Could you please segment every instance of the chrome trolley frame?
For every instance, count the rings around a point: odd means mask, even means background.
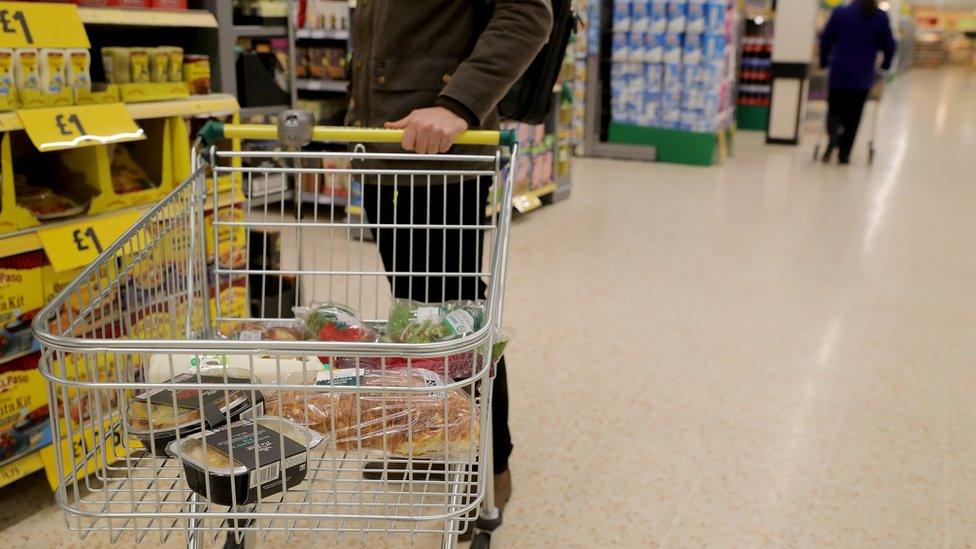
[[[493,208],[474,222],[447,210],[460,207],[447,199],[430,203],[458,185],[491,185],[498,204],[511,204],[518,145],[498,132],[467,132],[458,143],[497,146],[492,155],[429,155],[376,153],[359,144],[352,152],[306,152],[297,150],[294,127],[226,126],[211,132],[218,138],[280,139],[294,150],[283,152],[236,152],[196,146],[192,175],[113,243],[37,316],[32,327],[42,344],[41,372],[47,379],[57,463],[62,474],[55,495],[70,528],[83,538],[94,532],[106,533],[111,541],[164,543],[177,533],[193,548],[225,539],[228,547],[269,540],[279,543],[311,543],[323,537],[358,538],[364,545],[377,536],[392,544],[435,540],[444,547],[455,547],[458,535],[478,519],[498,519],[492,494],[491,436],[491,353],[501,326],[511,208]],[[325,442],[307,450],[307,475],[302,483],[266,497],[235,506],[218,506],[188,487],[184,461],[138,441],[124,417],[134,396],[161,389],[232,392],[262,395],[266,403],[288,392],[305,400],[322,397],[351,399],[354,419],[363,417],[365,401],[379,402],[384,422],[396,403],[410,417],[413,401],[440,396],[444,408],[426,427],[408,419],[406,451],[393,454],[387,432],[368,445],[363,438],[339,444],[324,428]],[[359,310],[366,323],[382,331],[391,300],[390,284],[413,278],[482,279],[487,285],[484,327],[460,339],[427,344],[296,341],[247,341],[226,337],[236,324],[287,322],[293,308],[315,300],[347,304]],[[383,239],[396,230],[422,238],[474,231],[484,234],[483,266],[474,271],[451,265],[387,272],[368,235]],[[340,386],[306,385],[285,374],[322,372],[318,357],[340,358],[359,375],[371,368],[392,372],[391,357],[409,374],[418,362],[443,364],[442,385],[426,386],[357,383]],[[427,222],[342,217],[343,201],[361,183],[394,185],[394,196],[409,195],[409,209],[425,207]],[[195,361],[216,357],[251,373],[252,383],[208,383],[196,376],[173,384],[172,377],[194,370]],[[399,131],[316,128],[308,132],[314,141],[390,144],[401,139]],[[447,394],[463,395],[471,405],[463,441],[450,440]],[[284,190],[271,192],[261,201],[240,198],[242,186],[271,188],[281,178],[294,182],[294,200]],[[449,362],[465,355],[473,366],[467,377],[452,379]],[[414,453],[418,438],[434,439],[435,452]],[[409,246],[393,253],[430,255],[430,250]],[[246,303],[257,294],[262,319]],[[426,196],[427,204],[414,204],[414,196]],[[198,432],[208,428],[201,417]]]

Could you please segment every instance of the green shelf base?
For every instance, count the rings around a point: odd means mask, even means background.
[[[735,132],[735,127],[715,133],[703,133],[663,128],[637,126],[613,122],[609,128],[608,141],[614,143],[653,146],[657,149],[657,161],[700,166],[709,166],[723,162],[731,153],[732,140]]]
[[[748,130],[765,131],[767,127],[769,116],[769,108],[761,106],[737,106],[737,124],[739,129]]]

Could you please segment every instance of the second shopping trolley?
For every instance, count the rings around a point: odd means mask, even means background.
[[[33,327],[42,345],[41,371],[48,381],[54,441],[60,479],[55,496],[71,528],[82,536],[105,535],[112,541],[159,543],[183,538],[190,547],[274,539],[278,543],[309,543],[327,537],[396,544],[428,539],[449,548],[475,519],[497,519],[491,491],[490,407],[494,355],[498,353],[511,208],[485,208],[475,217],[457,189],[490,189],[498,204],[511,204],[513,170],[518,148],[504,132],[467,132],[458,143],[480,146],[474,154],[428,155],[383,152],[374,144],[399,142],[399,131],[311,128],[299,113],[288,112],[276,126],[230,125],[207,128],[207,139],[281,139],[286,150],[245,152],[199,147],[192,175],[127,231],[36,317]],[[468,282],[487,284],[486,300],[465,302],[429,299],[392,299],[390,284],[430,285],[447,288]],[[371,184],[392,201],[377,202],[373,215],[342,215],[349,196]],[[337,152],[308,152],[297,147],[310,141],[363,143]],[[375,248],[397,231],[394,254],[407,260],[384,266]],[[475,267],[436,260],[441,257],[478,257]],[[475,252],[445,249],[475,242]],[[258,199],[254,189],[277,189]],[[490,538],[480,534],[475,543],[485,547]],[[253,195],[240,201],[242,186]]]

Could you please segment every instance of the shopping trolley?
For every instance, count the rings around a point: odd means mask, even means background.
[[[870,116],[868,147],[868,163],[873,164],[876,152],[875,141],[877,133],[878,120],[881,102],[888,77],[885,73],[877,74],[873,85],[868,94],[868,101],[874,103],[874,107]],[[813,149],[813,158],[814,162],[822,160],[821,153],[826,150],[826,146],[823,142],[823,135],[822,133]]]
[[[492,492],[491,421],[492,354],[499,343],[511,208],[490,208],[476,220],[449,214],[450,200],[430,205],[431,189],[489,185],[502,204],[510,203],[518,146],[507,132],[474,131],[461,135],[458,144],[491,146],[492,154],[427,155],[377,152],[375,143],[399,143],[400,131],[313,127],[303,113],[283,112],[278,126],[209,124],[195,144],[192,174],[108,248],[37,315],[32,327],[42,346],[40,369],[47,381],[56,461],[61,472],[55,498],[71,529],[83,536],[106,533],[111,541],[165,543],[175,533],[192,548],[223,541],[228,548],[256,542],[311,543],[326,536],[395,544],[433,538],[442,547],[454,547],[459,534],[478,524],[474,547],[491,543],[487,530],[501,523]],[[483,322],[457,337],[416,344],[397,340],[315,341],[274,337],[273,327],[295,327],[292,310],[313,301],[342,303],[359,311],[364,329],[384,333],[391,299],[390,282],[434,279],[484,280]],[[475,270],[443,264],[387,271],[366,235],[386,238],[393,229],[423,238],[475,230],[482,234],[484,264]],[[376,207],[420,208],[409,189],[427,189],[427,220],[343,215],[343,199],[362,185],[393,185],[394,203]],[[221,139],[280,139],[284,151],[240,153],[208,145]],[[238,200],[242,187],[264,188],[280,177],[294,182],[290,189]],[[302,147],[310,142],[360,143],[339,152],[309,152]],[[411,245],[394,253],[431,255],[432,251]],[[255,295],[258,306],[240,306]]]

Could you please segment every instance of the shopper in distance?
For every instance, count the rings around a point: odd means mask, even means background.
[[[865,103],[877,76],[877,60],[879,52],[883,54],[881,69],[886,72],[890,69],[896,48],[888,16],[878,5],[877,0],[855,0],[849,4],[836,8],[832,13],[823,31],[820,41],[820,68],[830,68],[829,81],[827,128],[829,143],[821,159],[828,164],[836,148],[840,164],[848,164]]]

